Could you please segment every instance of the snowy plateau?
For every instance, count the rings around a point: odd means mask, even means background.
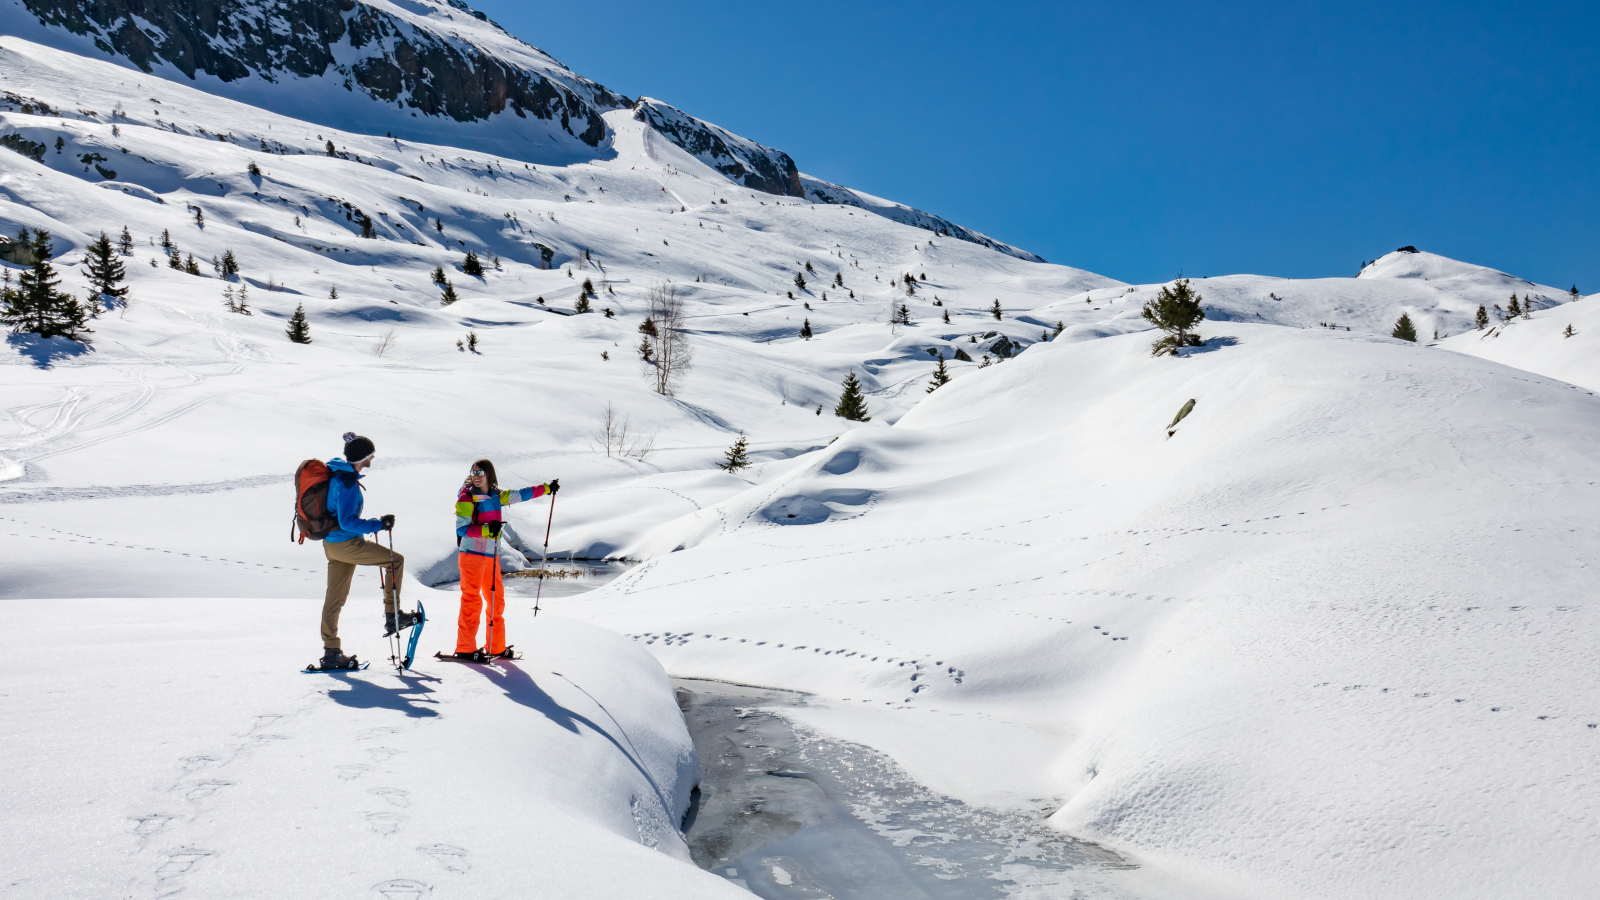
[[[13,333],[0,345],[0,897],[874,897],[820,860],[764,857],[759,871],[706,867],[689,825],[711,756],[697,752],[680,706],[685,683],[749,687],[798,697],[780,710],[819,768],[821,748],[845,748],[862,792],[843,799],[864,840],[903,851],[910,891],[875,896],[1348,900],[1348,898],[1593,898],[1600,891],[1600,645],[1595,510],[1600,507],[1600,302],[1407,247],[1362,267],[1357,276],[1307,280],[1256,275],[1194,277],[1207,317],[1182,356],[1154,357],[1141,307],[1164,286],[1128,283],[1051,262],[937,216],[807,175],[788,156],[657,100],[627,99],[567,70],[453,0],[346,0],[293,65],[273,63],[271,35],[299,35],[297,3],[241,3],[232,23],[211,21],[208,69],[172,49],[192,21],[126,15],[123,4],[0,0],[0,235],[48,230],[63,289],[88,297],[88,244],[127,228],[129,297],[90,321],[91,343]],[[318,653],[325,560],[315,543],[290,541],[291,474],[302,459],[338,457],[346,430],[372,437],[378,451],[364,482],[367,514],[396,514],[405,604],[428,607],[412,669],[388,666],[375,570],[361,569],[341,621],[345,650],[373,663],[365,672],[301,672]],[[522,659],[480,666],[435,661],[453,648],[457,601],[453,501],[471,462],[487,456],[506,488],[561,479],[554,508],[545,499],[508,508],[501,565],[512,575],[538,565],[547,521],[552,568],[611,559],[622,574],[592,591],[513,579],[506,628]],[[637,351],[651,290],[670,286],[682,300],[691,363],[666,395]],[[482,104],[457,84],[403,76],[408,53],[502,67],[507,87]],[[955,861],[978,820],[1013,824],[982,875]],[[935,799],[962,814],[917,830],[884,813],[892,794]],[[870,419],[833,415],[846,376],[860,381]],[[626,445],[597,440],[607,408],[628,425]],[[717,466],[742,432],[751,465]],[[291,343],[285,325],[303,308],[311,343]],[[1417,325],[1418,343],[1389,336],[1402,312]],[[430,273],[441,268],[459,299],[444,305]],[[215,35],[260,12],[247,40]],[[1079,862],[1047,865],[1051,846],[1072,846]],[[1528,300],[1528,318],[1499,313],[1513,293]],[[225,279],[212,260],[231,252],[239,272]],[[938,356],[951,382],[928,391]],[[1480,306],[1496,311],[1488,328],[1473,325]]]

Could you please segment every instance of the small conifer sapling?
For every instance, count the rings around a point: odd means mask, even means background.
[[[308,344],[312,342],[309,326],[302,303],[298,304],[296,310],[289,319],[286,331],[290,341],[301,344]]]
[[[951,379],[947,369],[944,357],[940,354],[938,358],[937,366],[932,375],[930,385],[927,389],[927,393],[931,393],[949,382]]]
[[[1390,336],[1398,339],[1413,342],[1417,342],[1417,333],[1413,323],[1408,313],[1403,313],[1397,321]]]
[[[870,420],[867,404],[858,378],[852,369],[843,383],[843,391],[834,412],[836,416],[849,420],[866,422]]]
[[[739,436],[725,453],[725,461],[716,465],[720,468],[731,473],[748,467],[750,464],[747,451],[747,440],[742,429]]]
[[[1485,306],[1480,304],[1475,314],[1474,319],[1476,330],[1482,330],[1489,326],[1489,316]]]
[[[97,298],[112,303],[124,299],[128,293],[128,288],[122,284],[125,274],[125,269],[108,236],[102,231],[97,239],[88,246],[86,271]],[[98,310],[99,304],[94,302],[92,310]]]
[[[468,250],[462,265],[462,272],[468,276],[479,277],[484,276],[484,270],[478,257],[474,251]]]
[[[996,299],[990,308],[989,311],[996,321],[1003,319],[1003,313],[1000,301]]]
[[[1152,354],[1158,356],[1165,354],[1176,355],[1179,348],[1200,345],[1204,342],[1191,331],[1206,316],[1201,304],[1203,298],[1192,290],[1188,279],[1178,279],[1171,287],[1163,286],[1156,297],[1147,302],[1141,310],[1142,317],[1166,334],[1152,344]]]
[[[451,282],[447,278],[442,286],[441,301],[441,305],[446,306],[456,303],[459,298]]]

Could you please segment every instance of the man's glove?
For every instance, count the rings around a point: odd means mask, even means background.
[[[552,496],[558,492],[560,487],[559,479],[553,479],[548,485],[548,493],[552,495]]]
[[[392,530],[396,521],[394,515],[390,514],[386,514],[381,517],[380,520],[381,525],[384,530]]]

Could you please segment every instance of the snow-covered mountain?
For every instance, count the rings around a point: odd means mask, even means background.
[[[600,110],[604,154],[545,119],[315,121],[288,101],[300,75],[194,81],[162,61],[148,74],[48,29],[51,44],[0,36],[0,233],[48,229],[65,289],[86,297],[85,246],[128,228],[130,300],[93,320],[93,345],[12,333],[0,347],[0,632],[0,716],[31,738],[0,748],[0,833],[22,861],[11,879],[32,894],[464,894],[734,896],[730,884],[682,863],[687,741],[661,672],[809,691],[801,724],[889,753],[914,779],[975,806],[1027,812],[1118,855],[1069,885],[1085,897],[1520,898],[1580,895],[1594,879],[1596,690],[1578,672],[1600,632],[1586,520],[1600,409],[1583,347],[1591,319],[1563,291],[1407,247],[1347,278],[1199,277],[1205,346],[1155,359],[1139,307],[1159,290],[1036,259],[895,205],[797,175],[805,197],[748,183],[768,150],[660,104]],[[381,664],[339,681],[292,671],[315,653],[325,562],[316,547],[288,542],[287,476],[302,458],[334,456],[347,429],[377,441],[366,509],[397,514],[408,600],[428,604],[423,656],[453,646],[453,499],[471,459],[494,458],[506,486],[562,479],[560,503],[511,506],[502,566],[526,569],[553,511],[552,553],[637,559],[633,573],[592,594],[511,604],[507,628],[530,657],[517,667],[382,673],[373,575],[361,573],[346,613],[347,647]],[[636,351],[652,287],[683,297],[694,367],[664,396]],[[990,878],[1006,896],[1058,896],[1021,846]],[[535,120],[554,129],[539,162],[476,139],[505,122],[518,143]],[[1471,315],[1517,294],[1535,299],[1533,317],[1475,331]],[[830,415],[848,373],[862,380],[871,421]],[[630,424],[632,454],[605,451],[606,407]],[[751,468],[718,469],[740,432],[751,442]],[[98,666],[61,674],[62,647],[90,652]],[[1404,312],[1433,347],[1387,337]],[[290,343],[285,321],[304,309],[313,343]],[[226,279],[211,261],[232,251],[241,273]],[[350,110],[385,106],[351,88]],[[952,382],[929,393],[940,356]],[[460,299],[445,306],[436,266]]]

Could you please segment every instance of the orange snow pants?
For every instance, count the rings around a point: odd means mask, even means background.
[[[505,651],[506,645],[504,618],[504,596],[503,585],[498,558],[458,552],[458,561],[461,579],[461,601],[458,623],[457,653],[471,653],[478,649],[477,634],[484,598],[488,598],[489,636],[488,652],[495,655]]]

